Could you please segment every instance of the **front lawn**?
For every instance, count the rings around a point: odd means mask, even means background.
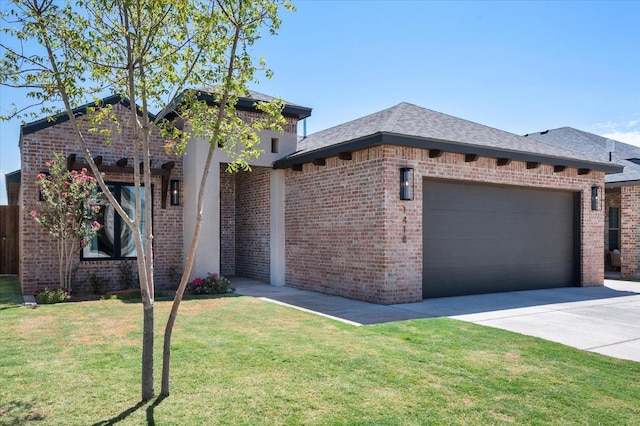
[[[23,303],[20,286],[18,281],[12,276],[0,276],[0,310],[12,307],[15,307]]]
[[[640,363],[618,360],[529,337],[449,319],[429,319],[360,327],[353,327],[318,316],[247,297],[188,299],[182,304],[174,335],[171,397],[139,405],[140,375],[141,305],[114,300],[59,304],[29,308],[0,309],[0,425],[26,424],[49,425],[136,425],[145,424],[172,425],[299,425],[548,424],[637,424],[640,414]],[[156,379],[159,392],[161,334],[171,302],[156,303],[157,347]]]

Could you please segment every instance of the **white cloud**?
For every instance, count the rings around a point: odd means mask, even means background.
[[[609,133],[601,134],[601,136],[618,141],[638,146],[640,146],[640,130],[635,130],[633,131],[613,131]]]
[[[610,121],[596,124],[593,128],[595,133],[607,138],[626,143],[638,146],[640,146],[640,119],[638,119],[640,113],[631,114],[631,118],[625,120],[615,121]]]

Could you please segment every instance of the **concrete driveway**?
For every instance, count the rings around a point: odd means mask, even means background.
[[[274,287],[250,279],[236,278],[232,282],[240,295],[256,297],[328,317],[354,325],[362,325],[422,318],[447,317],[537,337],[585,350],[623,359],[640,362],[640,283],[612,280],[605,280],[605,287],[576,287],[430,299],[418,303],[391,305],[379,305],[288,287]]]

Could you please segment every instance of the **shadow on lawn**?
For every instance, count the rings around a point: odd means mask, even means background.
[[[25,424],[28,422],[41,421],[45,420],[46,416],[35,409],[35,404],[24,401],[12,401],[1,407],[0,408],[0,425],[12,425]]]
[[[148,400],[146,403],[142,401],[122,412],[116,416],[108,420],[104,420],[93,424],[92,426],[105,426],[114,425],[124,420],[131,415],[140,409],[148,404]],[[146,417],[148,426],[155,426],[154,412],[155,408],[166,398],[163,396],[158,396],[153,402],[153,403],[146,408]]]

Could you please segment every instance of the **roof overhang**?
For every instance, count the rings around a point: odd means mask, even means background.
[[[534,153],[501,149],[478,145],[474,145],[434,139],[416,137],[385,132],[380,132],[375,134],[303,153],[296,153],[272,163],[275,169],[287,168],[325,158],[336,156],[341,153],[350,152],[382,145],[389,145],[437,150],[448,152],[476,155],[493,158],[501,158],[561,166],[602,171],[606,173],[619,173],[623,172],[623,166],[593,161],[593,162],[575,159],[542,155]]]
[[[640,180],[628,180],[630,181],[625,181],[609,182],[605,183],[605,188],[617,188],[631,186],[640,186]]]
[[[21,126],[21,137],[64,122],[69,121],[69,115],[65,112],[61,112],[51,117],[47,117]],[[100,106],[109,105],[120,104],[127,108],[131,106],[129,99],[126,98],[120,95],[112,95],[96,102],[92,102],[76,108],[72,110],[74,116],[78,117],[87,114],[87,110],[90,108],[96,108]],[[154,121],[155,115],[149,113],[149,118]],[[140,107],[136,107],[139,114],[141,113]]]
[[[312,110],[309,108],[297,105],[285,104],[282,114],[285,116],[294,118],[301,120],[310,116]],[[260,112],[256,107],[256,103],[262,100],[241,96],[237,100],[236,108],[242,110],[254,112]],[[204,101],[211,106],[219,104],[212,92],[200,89],[187,89],[197,92],[196,99],[199,101]],[[166,110],[163,118],[172,119],[175,115],[175,110],[181,103],[186,91],[185,91],[178,95],[174,101]]]

